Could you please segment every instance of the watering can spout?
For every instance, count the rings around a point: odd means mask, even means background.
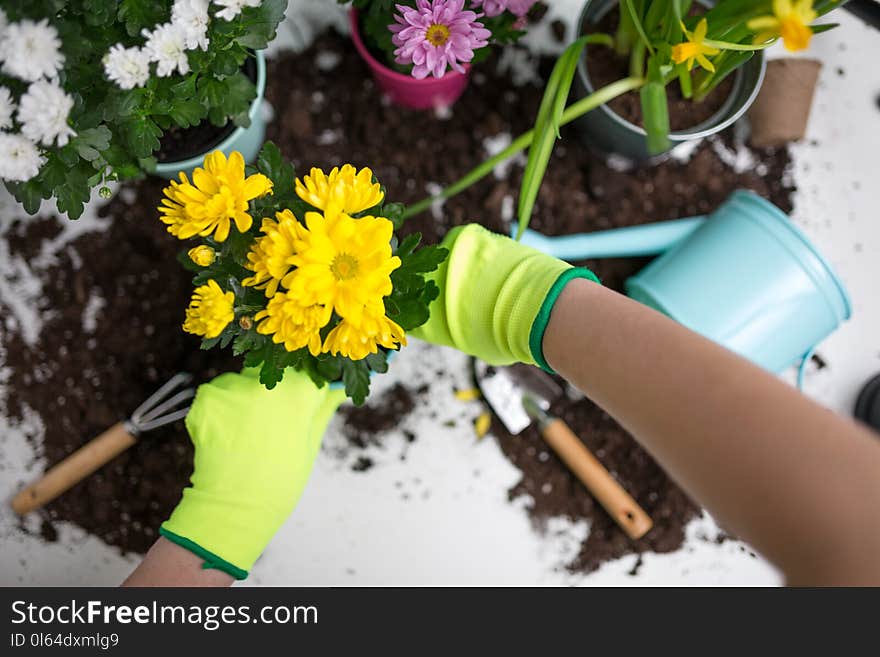
[[[550,237],[529,229],[524,230],[521,243],[563,260],[577,260],[602,258],[652,256],[664,253],[685,240],[705,221],[705,217],[693,217],[636,226],[579,234]],[[514,226],[513,237],[517,233]]]

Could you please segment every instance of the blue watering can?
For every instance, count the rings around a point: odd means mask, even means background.
[[[710,215],[584,234],[550,237],[526,229],[521,242],[564,260],[662,255],[625,283],[628,296],[665,314],[693,330],[721,344],[776,374],[801,361],[797,385],[802,386],[804,368],[815,346],[851,316],[851,303],[844,285],[822,255],[780,209],[751,191],[737,190]]]

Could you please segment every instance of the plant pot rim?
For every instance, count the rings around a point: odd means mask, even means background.
[[[394,70],[377,60],[369,51],[360,34],[359,23],[359,11],[353,7],[349,11],[349,18],[352,40],[359,55],[372,67],[382,69],[383,73],[396,82],[404,83],[416,88],[420,87],[429,88],[440,80],[447,77],[467,75],[471,67],[469,63],[463,65],[465,73],[452,70],[447,70],[441,78],[429,76],[421,80]]]
[[[760,64],[757,79],[747,98],[742,101],[736,101],[737,85],[741,84],[743,73],[743,65],[734,72],[737,77],[736,83],[721,108],[704,121],[689,129],[670,132],[669,137],[672,142],[681,142],[703,138],[717,133],[733,124],[748,110],[760,91],[766,71],[766,61],[763,51],[756,51],[755,56]],[[641,127],[626,120],[610,108],[605,102],[597,108],[612,120],[628,130],[647,137],[646,131]],[[588,72],[587,61],[589,45],[578,61],[577,72],[589,95],[595,91]],[[611,10],[614,4],[620,4],[615,0],[586,0],[579,16],[577,25],[580,32],[583,28],[588,10],[599,2],[605,2],[610,5],[599,17]],[[739,108],[732,112],[730,106],[739,103]],[[729,114],[726,118],[718,122],[718,118]],[[706,0],[696,0],[702,4],[706,4]]]
[[[261,49],[253,53],[256,61],[256,96],[252,103],[248,113],[249,119],[253,123],[256,118],[261,107],[266,85],[266,66],[264,53]],[[202,165],[207,151],[179,160],[157,162],[155,173],[175,173],[182,170],[191,170]],[[221,141],[210,149],[210,153],[216,150],[223,150],[241,137],[248,128],[236,126],[234,130]]]

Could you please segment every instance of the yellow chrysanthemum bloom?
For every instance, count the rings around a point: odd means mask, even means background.
[[[183,327],[184,331],[207,338],[217,338],[223,330],[234,318],[233,304],[235,295],[231,292],[224,292],[219,286],[215,280],[209,280],[207,284],[196,288],[189,306],[186,311],[186,317]]]
[[[297,238],[296,229],[300,224],[290,210],[284,210],[275,214],[278,221],[267,218],[263,220],[261,231],[265,235],[257,239],[247,257],[248,261],[247,268],[254,272],[254,276],[242,280],[244,285],[266,290],[266,296],[270,298],[275,295],[280,284],[292,267],[292,260],[295,253],[294,242]]]
[[[714,72],[715,68],[711,61],[706,57],[720,53],[718,48],[712,47],[703,43],[708,30],[708,21],[704,18],[699,21],[693,32],[688,32],[682,23],[682,29],[687,41],[673,46],[671,56],[674,63],[679,64],[686,62],[688,70],[692,70],[695,61],[699,63],[703,68],[710,72]]]
[[[331,307],[344,319],[359,326],[365,307],[380,304],[383,298],[392,292],[391,273],[402,264],[398,256],[393,256],[390,244],[393,228],[391,221],[385,218],[370,216],[356,219],[331,209],[323,214],[312,212],[305,214],[306,226],[296,225],[297,237],[294,244],[296,254],[289,260],[296,268],[282,283],[306,305],[319,304]]]
[[[197,265],[201,267],[208,267],[216,260],[216,251],[207,245],[201,245],[191,249],[187,252],[190,259]]]
[[[404,330],[384,314],[384,308],[381,304],[365,309],[359,325],[344,318],[327,336],[324,342],[323,351],[335,355],[339,354],[352,360],[361,360],[371,353],[377,353],[379,345],[388,349],[395,349],[399,346],[406,346],[407,342]]]
[[[319,168],[312,168],[309,175],[305,176],[303,180],[296,179],[296,193],[303,200],[321,210],[328,210],[331,206],[349,215],[358,213],[375,206],[382,201],[384,195],[379,184],[372,181],[373,175],[371,169],[365,168],[358,171],[349,163],[340,168],[334,167],[328,176]]]
[[[330,307],[317,304],[303,305],[297,297],[292,294],[282,292],[274,295],[270,300],[266,309],[255,314],[255,320],[261,321],[256,330],[262,334],[272,336],[273,342],[284,345],[288,351],[295,351],[307,345],[312,355],[317,356],[321,351],[322,344],[320,330],[329,322],[332,312]]]
[[[214,238],[220,242],[225,241],[230,231],[230,222],[234,221],[240,232],[248,231],[254,222],[248,211],[249,201],[272,192],[272,181],[261,173],[245,177],[244,160],[240,152],[232,152],[228,159],[221,151],[215,151],[205,157],[204,168],[199,167],[194,170],[192,184],[182,171],[180,175],[180,182],[174,181],[164,191],[166,197],[159,208],[162,221],[168,225],[168,231],[180,239],[186,239],[196,235],[207,236],[214,232]]]
[[[772,38],[781,37],[787,50],[792,51],[805,50],[808,46],[813,33],[808,24],[817,18],[817,14],[812,5],[812,0],[773,0],[773,15],[766,15],[752,19],[747,22],[747,28],[759,31],[755,38],[754,43],[764,43]]]

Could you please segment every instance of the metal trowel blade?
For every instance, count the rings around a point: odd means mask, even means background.
[[[490,365],[477,359],[474,365],[476,380],[483,396],[510,433],[516,436],[532,423],[532,419],[524,408],[523,399],[527,396],[534,400],[541,409],[547,410],[553,402],[563,394],[561,387],[549,376],[537,368],[522,364],[500,367]]]

